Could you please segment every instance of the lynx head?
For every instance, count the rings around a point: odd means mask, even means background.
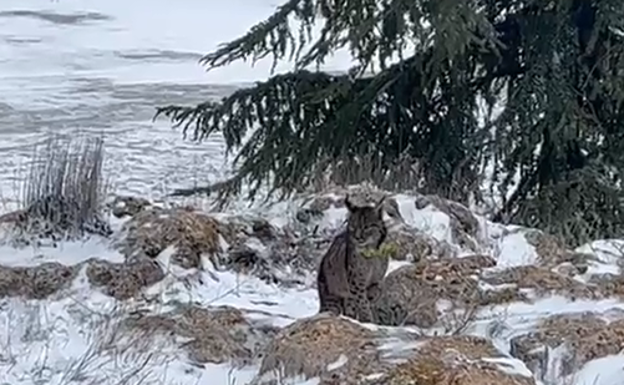
[[[387,232],[383,219],[383,207],[384,197],[372,207],[367,206],[363,207],[354,206],[347,195],[345,199],[345,204],[349,212],[348,217],[348,232],[357,249],[361,250],[375,248],[379,247],[385,239]]]

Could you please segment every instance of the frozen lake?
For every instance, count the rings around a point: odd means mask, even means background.
[[[174,130],[165,118],[152,122],[155,107],[168,104],[193,104],[230,92],[236,84],[267,78],[271,61],[262,62],[253,67],[243,62],[207,73],[198,63],[199,58],[219,44],[246,32],[248,27],[270,15],[278,3],[273,0],[179,0],[175,1],[155,0],[2,0],[0,7],[0,176],[0,199],[7,201],[14,195],[16,176],[20,176],[35,143],[44,140],[49,133],[70,134],[77,131],[101,133],[105,136],[108,160],[107,171],[116,191],[154,197],[178,188],[207,183],[221,177],[225,168],[222,143],[217,137],[201,144],[184,141],[179,130]],[[337,55],[326,69],[333,70],[345,69],[349,62],[346,55]],[[287,70],[289,64],[278,66],[278,71]]]

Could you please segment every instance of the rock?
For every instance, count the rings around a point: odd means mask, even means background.
[[[137,197],[127,196],[117,196],[112,203],[112,213],[115,217],[120,218],[127,216],[133,216],[140,212],[152,204],[146,199]]]
[[[479,245],[482,237],[479,222],[470,210],[462,204],[444,199],[434,195],[418,195],[415,200],[415,205],[417,209],[421,210],[430,205],[434,206],[449,217],[450,221],[452,237],[456,244],[465,249],[475,252],[480,252]]]
[[[217,364],[230,363],[236,366],[249,365],[259,358],[269,339],[277,333],[276,328],[249,321],[241,310],[228,306],[202,308],[192,305],[181,305],[178,309],[161,315],[138,314],[126,320],[126,324],[131,329],[145,334],[146,338],[152,338],[156,335],[171,335],[187,341],[180,344],[180,348],[187,352],[189,359],[196,364]]]
[[[116,245],[127,258],[138,255],[144,255],[155,259],[166,248],[174,245],[176,249],[172,257],[172,262],[184,268],[201,268],[201,255],[206,254],[212,258],[216,258],[216,254],[221,251],[219,236],[220,236],[219,222],[206,214],[186,209],[163,209],[154,207],[139,212],[123,225],[121,239],[117,241]]]
[[[571,264],[581,270],[584,268],[587,269],[588,264],[598,260],[596,256],[590,253],[582,253],[573,251],[567,248],[565,244],[554,236],[538,230],[531,229],[530,231],[526,231],[524,235],[528,243],[533,246],[539,259],[538,262],[540,266],[551,268],[567,263]]]
[[[402,225],[397,226],[393,226],[388,229],[387,243],[393,244],[399,249],[394,259],[401,260],[410,260],[414,262],[418,262],[427,259],[450,258],[457,256],[458,250],[445,242],[441,242],[415,229]]]
[[[520,362],[504,355],[485,339],[467,336],[447,337],[421,337],[416,334],[396,329],[369,329],[351,320],[326,314],[320,314],[313,317],[297,321],[279,332],[267,347],[256,378],[252,381],[252,385],[275,385],[296,378],[303,380],[318,379],[320,385],[340,384],[355,385],[388,385],[420,384],[427,385],[483,384],[534,385],[532,378],[509,373],[509,370],[493,363],[494,359],[505,360],[522,368]]]
[[[86,274],[91,285],[104,289],[104,293],[119,300],[124,300],[134,297],[144,289],[164,279],[165,274],[157,262],[144,258],[134,258],[133,260],[122,263],[113,263],[103,260],[94,259],[87,262]]]
[[[23,297],[29,299],[44,299],[68,287],[76,276],[78,271],[78,267],[67,266],[54,262],[48,262],[32,267],[10,267],[0,265],[0,298],[5,297]]]

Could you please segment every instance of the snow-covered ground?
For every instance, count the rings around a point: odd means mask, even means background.
[[[267,283],[250,275],[216,271],[205,260],[206,271],[185,270],[170,264],[171,249],[167,249],[157,259],[168,275],[165,279],[149,288],[142,299],[118,302],[90,286],[83,267],[69,289],[44,300],[26,300],[18,298],[0,299],[0,384],[69,384],[73,383],[104,384],[246,384],[257,376],[257,363],[244,366],[205,364],[198,366],[170,340],[151,336],[143,349],[125,349],[127,343],[114,320],[137,312],[146,311],[162,315],[180,303],[193,304],[200,307],[228,305],[243,311],[249,319],[281,328],[317,313],[318,301],[314,287],[306,284],[288,288]],[[510,340],[533,330],[542,319],[559,314],[579,314],[586,311],[606,316],[624,311],[624,303],[617,299],[572,299],[568,296],[552,294],[535,298],[533,302],[513,302],[481,308],[465,333],[489,338],[502,353],[510,354]],[[55,249],[13,249],[7,246],[0,248],[3,266],[35,266],[47,262],[75,265],[94,257],[120,263],[124,258],[101,240],[92,239],[84,242],[66,243]],[[480,219],[483,238],[479,246],[483,253],[495,256],[500,265],[489,269],[494,272],[513,267],[538,264],[539,257],[535,247],[525,238],[526,230],[512,227],[506,228]],[[399,211],[407,225],[441,242],[452,242],[449,217],[431,205],[419,210],[415,208],[413,196],[396,195]],[[600,385],[620,385],[624,366],[624,356],[608,355],[588,362],[571,377],[543,384]],[[596,257],[587,273],[619,272],[620,246],[618,242],[597,242],[578,251],[594,253]],[[280,203],[263,211],[264,218],[277,226],[284,226],[295,220],[287,214],[301,203],[293,201]],[[318,221],[321,230],[339,227],[346,213],[345,209],[329,208]],[[561,364],[560,352],[555,349],[549,355],[547,373],[555,373]],[[507,369],[527,374],[527,366],[516,360],[507,364]],[[410,263],[396,261],[391,263],[390,272]],[[112,350],[103,349],[103,341],[112,341],[116,348]],[[302,381],[291,384],[317,384],[312,380]],[[399,351],[408,347],[394,344],[392,349]],[[195,278],[189,282],[181,278],[190,274]],[[579,282],[584,282],[584,275],[574,277]],[[118,221],[114,224],[118,230],[122,222]],[[434,335],[435,328],[425,333]],[[0,275],[0,288],[4,285]]]
[[[1,0],[0,11],[0,201],[10,203],[16,190],[15,184],[31,152],[31,145],[44,139],[47,133],[70,134],[78,130],[105,134],[108,160],[106,173],[112,180],[115,192],[155,198],[172,189],[215,180],[225,173],[222,144],[218,137],[201,144],[187,142],[165,121],[151,122],[156,105],[194,103],[229,92],[233,84],[262,79],[268,75],[270,62],[259,63],[254,69],[242,62],[206,74],[196,61],[220,42],[243,34],[249,26],[271,14],[275,3],[267,0],[232,0],[225,3],[214,0],[56,0]],[[146,295],[157,298],[156,305],[138,300],[121,303],[90,287],[83,268],[67,293],[44,300],[0,298],[0,385],[63,384],[245,384],[256,375],[257,367],[207,364],[200,368],[167,340],[151,339],[144,352],[123,349],[114,316],[147,308],[153,312],[165,312],[174,301],[207,306],[229,305],[246,311],[248,315],[280,328],[316,313],[318,306],[316,291],[307,285],[287,289],[244,274],[211,271],[197,272],[201,284],[190,285],[179,277],[189,273],[169,264],[169,252],[163,252],[158,261],[168,270],[167,278],[149,289]],[[509,353],[511,338],[534,327],[539,320],[554,314],[624,310],[624,304],[617,299],[575,300],[556,295],[540,298],[531,303],[514,303],[482,309],[468,333],[490,337],[501,351]],[[104,240],[93,239],[85,242],[66,243],[55,249],[15,249],[5,246],[0,249],[0,266],[36,266],[49,261],[73,266],[94,257],[116,263],[125,259]],[[494,255],[498,263],[496,269],[536,264],[539,256],[523,234],[480,220],[486,241],[482,252]],[[609,355],[586,363],[572,378],[552,382],[574,385],[617,385],[622,384],[624,357]],[[415,210],[405,195],[397,203],[407,224],[440,241],[452,242],[449,217],[435,209]],[[574,277],[579,283],[592,274],[607,273],[620,274],[620,250],[602,241],[580,251],[597,253],[585,273]],[[284,225],[293,215],[286,202],[257,213],[277,225]],[[335,229],[343,220],[345,209],[325,210],[322,226]],[[351,61],[340,53],[326,68],[340,71]],[[102,340],[117,343],[117,349],[102,349]],[[557,354],[551,354],[548,368],[558,367]],[[407,263],[392,262],[391,271]],[[499,332],[492,334],[492,324],[500,325]],[[315,384],[314,380],[297,384]]]
[[[150,196],[160,196],[176,188],[206,183],[222,177],[225,170],[222,143],[218,136],[201,145],[182,140],[180,130],[173,130],[165,118],[152,123],[155,107],[171,104],[193,104],[231,92],[233,85],[265,79],[271,68],[270,60],[258,62],[255,66],[241,62],[208,73],[198,63],[199,58],[223,42],[245,33],[248,27],[270,15],[277,3],[271,0],[233,0],[226,3],[214,0],[135,0],[3,0],[0,4],[0,176],[0,200],[10,200],[14,194],[14,177],[27,161],[34,143],[43,140],[48,133],[67,134],[80,130],[105,135],[109,173],[117,191]],[[345,69],[351,61],[347,56],[339,54],[325,67],[330,70]],[[283,71],[291,67],[283,63],[276,70]]]

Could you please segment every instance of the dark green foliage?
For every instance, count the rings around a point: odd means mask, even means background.
[[[250,88],[238,91],[218,102],[208,102],[195,107],[168,106],[157,110],[201,140],[216,132],[223,133],[229,151],[237,149],[235,177],[217,186],[223,199],[238,193],[245,182],[252,186],[250,198],[265,184],[273,191],[286,194],[310,187],[318,176],[346,159],[352,162],[366,158],[378,182],[388,183],[388,173],[409,158],[416,166],[409,182],[426,193],[435,193],[461,201],[481,197],[486,166],[494,172],[498,196],[507,197],[495,219],[536,226],[579,242],[595,236],[617,236],[624,225],[620,184],[624,155],[623,105],[624,95],[624,2],[612,0],[558,0],[548,1],[508,0],[454,1],[396,0],[290,0],[265,22],[254,27],[244,36],[205,56],[203,62],[210,70],[237,60],[257,60],[272,55],[274,61],[293,60],[293,72],[273,77]],[[322,64],[330,53],[347,47],[359,64],[344,76],[309,71],[309,64]],[[481,99],[488,109],[484,123],[476,117]],[[313,41],[310,31],[313,24],[323,25],[321,37]],[[494,106],[503,102],[502,113],[494,114]]]

